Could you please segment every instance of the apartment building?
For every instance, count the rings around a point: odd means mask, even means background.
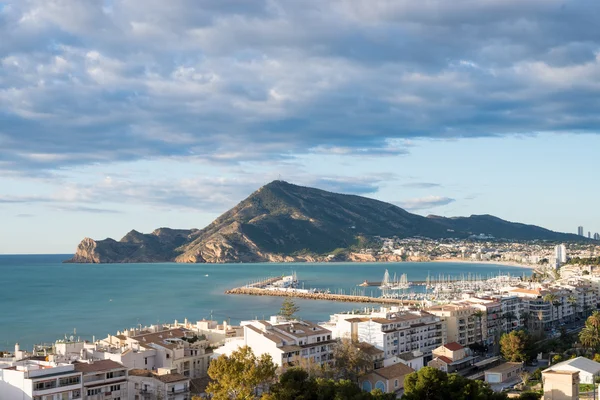
[[[270,321],[261,320],[249,321],[242,321],[241,325],[244,327],[244,345],[251,347],[256,355],[270,354],[275,364],[284,369],[296,365],[305,365],[309,363],[319,365],[331,363],[333,359],[333,347],[335,343],[331,331],[309,321],[283,321],[276,317],[272,317]]]
[[[480,318],[475,314],[478,310],[469,303],[451,303],[449,304],[434,306],[427,308],[426,311],[440,318],[443,322],[443,328],[442,343],[456,342],[463,346],[467,346],[476,343],[481,342],[482,338],[482,332],[483,316]]]
[[[124,400],[128,399],[127,392],[127,368],[120,364],[111,360],[99,360],[101,361],[79,362],[74,364],[75,371],[79,371],[82,375],[84,399],[89,400]]]
[[[384,351],[384,358],[396,357],[404,353],[417,351],[421,353],[425,364],[432,358],[431,351],[443,342],[443,325],[441,319],[432,314],[425,312],[397,312],[389,311],[383,317],[357,318],[352,320],[352,330],[356,330],[359,341],[367,342]]]
[[[476,311],[474,315],[476,319],[476,324],[481,330],[475,333],[475,341],[491,345],[498,342],[501,335],[505,330],[504,323],[506,320],[502,310],[502,303],[493,299],[479,298],[470,298],[465,302],[471,305]]]
[[[183,328],[167,329],[158,326],[150,331],[140,331],[128,332],[109,337],[97,343],[85,347],[87,354],[87,358],[102,359],[109,359],[121,363],[128,368],[152,370],[163,368],[174,370],[184,376],[192,378],[198,378],[206,376],[209,362],[212,351],[208,348],[209,342],[198,337],[195,333]]]
[[[191,398],[190,389],[190,378],[181,374],[170,371],[164,368],[160,368],[155,372],[142,369],[133,369],[129,371],[128,386],[129,399],[134,400],[153,400],[157,399],[168,400],[188,400]]]
[[[0,369],[0,399],[46,400],[53,399],[69,400],[82,399],[83,388],[82,381],[82,373],[76,370],[72,364],[50,362],[33,359],[26,359],[13,362],[12,365]]]

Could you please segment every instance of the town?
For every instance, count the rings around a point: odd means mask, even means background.
[[[537,267],[530,278],[495,277],[486,285],[465,285],[445,296],[430,296],[411,303],[382,297],[382,305],[364,304],[347,312],[334,314],[325,322],[303,320],[292,298],[298,295],[325,295],[300,289],[296,294],[297,275],[268,279],[248,285],[247,290],[262,291],[267,295],[286,294],[280,312],[266,320],[248,320],[236,325],[209,320],[186,320],[165,324],[127,328],[101,339],[86,341],[74,335],[27,350],[15,344],[14,350],[3,352],[0,359],[0,399],[54,399],[187,399],[209,397],[215,393],[215,373],[211,374],[211,366],[221,360],[233,359],[246,350],[256,357],[268,355],[278,375],[303,367],[310,376],[334,376],[350,379],[357,390],[382,392],[394,397],[410,397],[415,388],[406,386],[417,374],[434,369],[442,374],[456,374],[464,379],[485,382],[491,393],[521,398],[573,399],[595,396],[600,375],[600,317],[596,313],[600,296],[600,268],[584,260],[592,260],[594,248],[587,245],[525,245],[511,244],[490,246],[483,242],[479,248],[473,243],[463,252],[477,255],[500,254],[502,260],[520,256],[536,262]],[[446,249],[449,256],[464,247],[464,243],[432,245],[421,238],[397,242],[413,253]],[[348,346],[359,355],[352,359],[367,360],[348,369]],[[337,370],[342,364],[350,373]],[[447,286],[461,282],[440,282]]]

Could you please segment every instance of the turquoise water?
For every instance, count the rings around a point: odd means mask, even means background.
[[[34,343],[49,342],[73,333],[73,328],[82,339],[89,339],[141,324],[145,325],[188,318],[193,321],[212,316],[218,320],[229,320],[234,323],[247,319],[268,317],[279,310],[282,299],[275,297],[224,296],[225,289],[244,285],[254,279],[296,272],[299,279],[306,287],[328,289],[335,292],[342,288],[348,295],[362,280],[381,281],[386,268],[390,271],[390,275],[406,273],[409,280],[424,280],[430,272],[432,277],[441,274],[458,276],[462,274],[475,273],[485,276],[496,275],[500,272],[521,275],[531,271],[520,268],[482,264],[436,263],[406,263],[238,264],[61,264],[71,255],[37,255],[33,256],[0,256],[0,349],[12,348],[17,340],[23,348],[30,349]],[[331,313],[359,308],[359,304],[304,300],[297,300],[302,318],[318,321],[328,320]],[[366,294],[380,295],[376,288],[366,288]]]

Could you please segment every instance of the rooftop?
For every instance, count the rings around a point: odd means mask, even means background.
[[[73,363],[76,371],[85,373],[90,372],[96,372],[107,371],[115,369],[125,369],[126,367],[119,363],[111,360],[102,360],[98,361],[95,361],[91,363],[85,363],[81,362]]]
[[[402,376],[406,375],[415,371],[415,370],[408,366],[402,363],[399,363],[394,365],[374,370],[374,373],[387,379],[393,379]]]
[[[504,373],[513,370],[513,369],[522,367],[524,365],[520,362],[506,362],[490,369],[485,371],[487,373]]]

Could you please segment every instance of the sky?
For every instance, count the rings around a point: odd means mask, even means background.
[[[357,194],[390,202],[421,215],[465,216],[483,213],[566,232],[575,232],[580,224],[587,231],[600,232],[598,161],[600,134],[600,3],[596,0],[301,0],[0,0],[0,254],[43,253],[73,253],[81,238],[120,238],[132,229],[148,233],[158,227],[201,228],[264,184],[276,179],[343,193]]]

